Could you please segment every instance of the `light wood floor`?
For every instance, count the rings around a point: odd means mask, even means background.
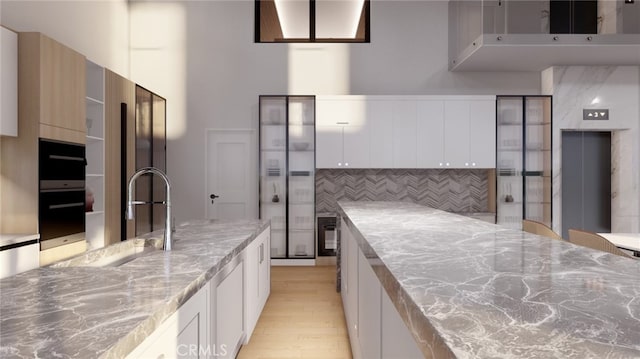
[[[280,266],[271,268],[271,293],[249,343],[242,348],[238,355],[238,359],[253,359],[320,358],[324,359],[335,358],[351,358],[350,347],[340,294],[335,291],[335,266],[298,267]]]

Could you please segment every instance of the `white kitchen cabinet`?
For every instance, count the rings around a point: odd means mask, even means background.
[[[33,243],[9,249],[0,250],[0,279],[7,277],[29,270],[34,269],[39,267],[39,257],[40,247],[39,243]]]
[[[340,168],[343,161],[343,126],[316,126],[316,168]]]
[[[370,159],[370,168],[393,168],[393,139],[391,135],[393,132],[393,124],[392,120],[393,112],[392,102],[385,100],[377,100],[373,99],[366,101],[366,106],[367,120],[365,125],[369,130],[369,137],[370,143],[369,147]]]
[[[208,324],[209,318],[208,307],[210,287],[208,283],[196,293],[173,314],[162,323],[159,328],[148,337],[126,357],[128,358],[205,358],[209,348],[208,335]]]
[[[445,167],[454,168],[495,168],[495,98],[490,97],[486,99],[473,99],[445,100],[445,106],[444,159]]]
[[[0,26],[0,43],[1,47],[0,52],[0,135],[7,136],[18,136],[18,37],[17,33]]]
[[[269,253],[270,243],[270,228],[267,228],[251,243],[246,247],[245,270],[245,296],[246,302],[244,319],[245,323],[244,326],[246,334],[245,345],[249,342],[251,336],[270,293],[270,257]]]
[[[444,128],[445,124],[444,113],[444,101],[440,100],[426,100],[417,102],[417,168],[438,168],[444,166]]]
[[[328,96],[318,98],[318,118],[316,132],[317,141],[316,162],[318,168],[495,168],[495,96],[420,96],[416,97],[388,96]]]
[[[381,357],[385,359],[420,359],[424,357],[411,333],[393,304],[386,291],[381,290]]]
[[[469,115],[470,119],[469,124],[470,131],[469,150],[469,154],[470,166],[478,168],[496,168],[496,104],[495,99],[489,99],[487,100],[473,100],[469,102]]]
[[[129,354],[126,358],[202,358],[206,357],[227,358],[235,357],[248,336],[247,317],[251,315],[252,332],[270,293],[270,226],[253,240],[241,254],[235,257],[199,291],[166,320],[154,332]]]
[[[359,126],[343,126],[343,165],[347,168],[370,168],[370,146],[369,127],[364,125]]]
[[[236,355],[243,341],[244,331],[244,309],[243,305],[244,291],[243,279],[244,273],[242,260],[230,262],[213,281],[214,284],[221,280],[217,285],[211,287],[213,300],[211,301],[211,305],[213,312],[211,323],[211,347],[216,349],[219,354],[215,357],[226,358],[235,358]]]
[[[465,163],[469,162],[469,139],[470,135],[469,128],[469,105],[467,101],[463,100],[445,100],[444,135],[444,167],[451,168],[465,168]]]
[[[368,129],[366,125],[367,113],[365,102],[359,95],[355,97],[316,97],[316,104],[317,117],[316,126],[316,168],[370,168],[369,136]]]
[[[341,263],[345,264],[341,269],[342,298],[346,321],[352,352],[354,358],[361,358],[360,352],[358,328],[358,258],[359,248],[343,218],[341,220],[341,256],[345,260]]]
[[[338,125],[336,126],[318,126],[316,129],[316,168],[370,168],[369,136],[367,129],[344,125]]]
[[[403,359],[424,358],[417,343],[384,289],[373,269],[371,261],[380,260],[367,258],[359,247],[345,220],[341,218],[340,242],[341,250],[341,293],[353,358],[358,359]]]
[[[358,332],[360,349],[362,358],[373,359],[381,359],[381,353],[381,285],[371,266],[361,250],[358,253]]]
[[[401,100],[397,101],[393,101],[393,118],[392,122],[393,126],[393,168],[416,168],[417,164],[417,106],[416,101],[406,100],[408,101]]]

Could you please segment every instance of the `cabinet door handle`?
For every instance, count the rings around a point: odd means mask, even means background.
[[[261,264],[263,262],[264,258],[264,243],[262,243],[261,242],[260,247],[259,264]]]
[[[345,167],[348,167],[349,165],[349,163],[347,162],[345,162]]]
[[[349,123],[350,122],[346,122],[342,121],[344,122],[336,122],[337,125],[348,125]]]
[[[341,167],[342,165],[342,163],[340,162],[338,162],[338,166]]]

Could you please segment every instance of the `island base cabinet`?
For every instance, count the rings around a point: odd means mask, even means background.
[[[381,346],[380,342],[381,334],[381,287],[380,283],[368,261],[365,257],[362,251],[358,251],[358,342],[359,340],[361,358],[366,359],[381,359]]]
[[[346,323],[352,351],[352,356],[357,359],[362,357],[360,353],[360,346],[358,342],[358,254],[359,250],[357,245],[343,219],[342,218],[341,237],[341,293]]]
[[[270,228],[267,228],[251,243],[246,247],[245,268],[245,288],[245,299],[246,301],[244,319],[244,326],[246,334],[244,344],[248,344],[251,336],[270,293],[270,253],[268,252],[270,248]]]
[[[39,257],[40,247],[38,243],[0,251],[0,279],[11,276],[29,270],[34,269],[39,267]]]
[[[131,353],[126,358],[206,358],[211,356],[206,352],[209,348],[207,341],[208,306],[209,284],[202,288],[173,314],[161,324],[159,328],[155,331]]]
[[[383,289],[381,292],[381,309],[382,313],[381,318],[381,357],[385,359],[418,359],[424,357],[416,343],[411,333],[399,314],[387,293]]]
[[[340,242],[341,254],[341,293],[352,353],[353,359],[416,359],[424,357],[418,345],[379,280],[373,269],[376,264],[377,258],[366,258],[342,217],[341,222]]]
[[[243,264],[240,260],[238,263],[233,263],[228,264],[221,274],[222,280],[219,284],[212,288],[212,298],[216,298],[212,302],[212,331],[210,348],[215,350],[215,358],[234,358],[239,350],[244,338],[243,315],[244,311],[243,290]],[[218,281],[214,277],[214,283]]]

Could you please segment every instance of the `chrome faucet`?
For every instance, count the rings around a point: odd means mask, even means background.
[[[166,187],[166,199],[163,203],[166,207],[165,229],[164,244],[164,251],[172,251],[171,204],[170,198],[171,186],[170,181],[165,173],[154,167],[146,167],[135,172],[129,180],[128,185],[128,191],[126,211],[125,216],[126,220],[130,220],[134,219],[134,212],[133,205],[140,204],[148,204],[152,202],[138,201],[134,201],[133,196],[133,186],[138,177],[149,173],[157,175],[163,179]]]

